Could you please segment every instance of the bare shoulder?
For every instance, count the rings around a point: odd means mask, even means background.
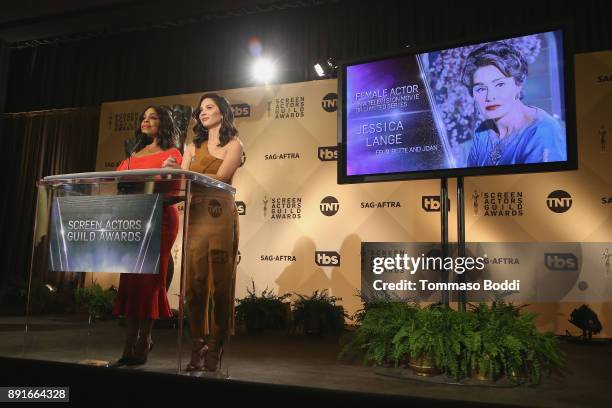
[[[228,151],[232,151],[236,152],[237,151],[242,152],[244,149],[243,145],[240,139],[236,136],[237,137],[234,137],[227,143]]]

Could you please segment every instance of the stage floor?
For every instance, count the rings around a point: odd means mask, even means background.
[[[383,376],[380,369],[364,366],[359,361],[337,360],[341,347],[339,337],[316,338],[289,335],[283,331],[235,335],[224,359],[224,374],[228,374],[230,380],[303,386],[328,389],[495,403],[529,406],[564,407],[595,406],[609,407],[612,402],[612,346],[583,346],[562,342],[562,348],[567,356],[568,365],[563,373],[556,373],[536,387],[521,386],[510,388],[502,388],[450,385]],[[72,362],[91,360],[114,361],[120,356],[124,331],[117,321],[96,322],[92,327],[82,318],[76,321],[66,316],[38,316],[30,320],[24,355],[24,342],[23,317],[0,317],[0,355],[10,357],[23,357],[53,361]],[[153,334],[155,345],[146,365],[123,370],[143,370],[178,374],[177,330],[157,328]],[[182,365],[188,363],[190,343],[185,335]],[[190,375],[215,376],[208,372]]]

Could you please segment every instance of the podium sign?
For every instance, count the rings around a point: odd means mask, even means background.
[[[167,327],[176,329],[175,336],[156,336],[157,347],[168,350],[176,350],[175,359],[169,354],[157,361],[164,371],[174,368],[180,373],[185,367],[183,348],[191,346],[190,331],[184,330],[184,306],[200,307],[199,298],[188,302],[186,292],[192,270],[197,273],[201,268],[210,268],[211,277],[223,272],[232,286],[227,287],[229,302],[235,298],[233,286],[237,251],[237,213],[232,186],[199,173],[177,169],[140,169],[124,171],[81,173],[48,176],[38,182],[37,208],[33,235],[29,277],[23,355],[27,358],[102,365],[120,353],[120,349],[109,351],[109,340],[125,336],[123,328],[111,317],[119,284],[129,282],[123,301],[128,301],[145,309],[143,302],[151,302],[151,308],[158,307],[164,300],[179,312],[166,320]],[[174,225],[175,208],[184,214],[177,217],[177,233],[182,239],[169,254],[161,252],[168,233],[161,228],[166,224]],[[228,365],[224,359],[222,375],[229,376]],[[164,262],[168,262],[168,272],[162,277]],[[223,350],[229,350],[229,342],[225,342]],[[122,273],[134,273],[138,275],[118,275]]]
[[[61,272],[101,272],[155,274],[159,272],[161,225],[163,202],[161,194],[131,194],[112,196],[67,196],[55,197],[52,207],[49,237],[49,270]]]

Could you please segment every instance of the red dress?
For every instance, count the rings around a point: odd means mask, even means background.
[[[153,319],[166,318],[171,316],[166,289],[166,277],[170,252],[178,232],[178,211],[174,205],[166,205],[163,210],[159,274],[142,274],[122,273],[120,277],[119,289],[113,307],[113,314],[141,319]],[[129,164],[129,169],[144,169],[161,168],[164,161],[171,156],[175,157],[179,166],[182,161],[182,156],[178,149],[173,148],[142,157],[130,157]],[[128,161],[126,158],[116,170],[128,170]]]

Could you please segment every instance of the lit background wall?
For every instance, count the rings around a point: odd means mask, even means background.
[[[282,293],[310,294],[316,290],[327,289],[330,294],[342,298],[342,304],[351,314],[361,306],[356,295],[360,282],[360,242],[430,242],[440,240],[439,213],[423,205],[423,197],[439,195],[439,180],[430,180],[337,186],[333,148],[337,142],[336,80],[322,80],[283,85],[255,87],[218,91],[234,105],[242,105],[237,123],[246,153],[246,162],[235,175],[236,200],[241,202],[244,214],[240,216],[240,262],[238,266],[236,297],[243,297],[253,281],[258,293],[267,287]],[[467,178],[465,183],[466,205],[466,237],[468,241],[493,242],[612,242],[612,96],[612,51],[576,55],[576,71],[579,171],[567,172]],[[123,157],[123,140],[132,137],[138,114],[149,104],[176,104],[196,106],[202,93],[198,93],[107,103],[101,104],[99,145],[96,170],[112,170]],[[538,323],[541,328],[561,333],[574,329],[567,321],[570,312],[581,303],[562,302],[532,304],[529,309],[539,314]],[[548,194],[556,190],[566,191],[572,198],[572,206],[563,213],[554,212],[547,205]],[[521,200],[505,206],[509,215],[492,215],[490,197],[499,193],[513,194]],[[605,330],[612,320],[612,303],[589,303],[598,314]],[[456,240],[456,199],[451,193],[450,240]],[[172,307],[176,307],[179,284],[178,265],[169,294]],[[99,274],[94,278],[106,285],[118,282],[118,275]],[[180,264],[180,237],[173,250],[176,265]],[[454,193],[456,181],[450,180],[449,191]],[[603,131],[608,144],[603,147],[601,140]],[[610,328],[602,336],[612,336]]]

